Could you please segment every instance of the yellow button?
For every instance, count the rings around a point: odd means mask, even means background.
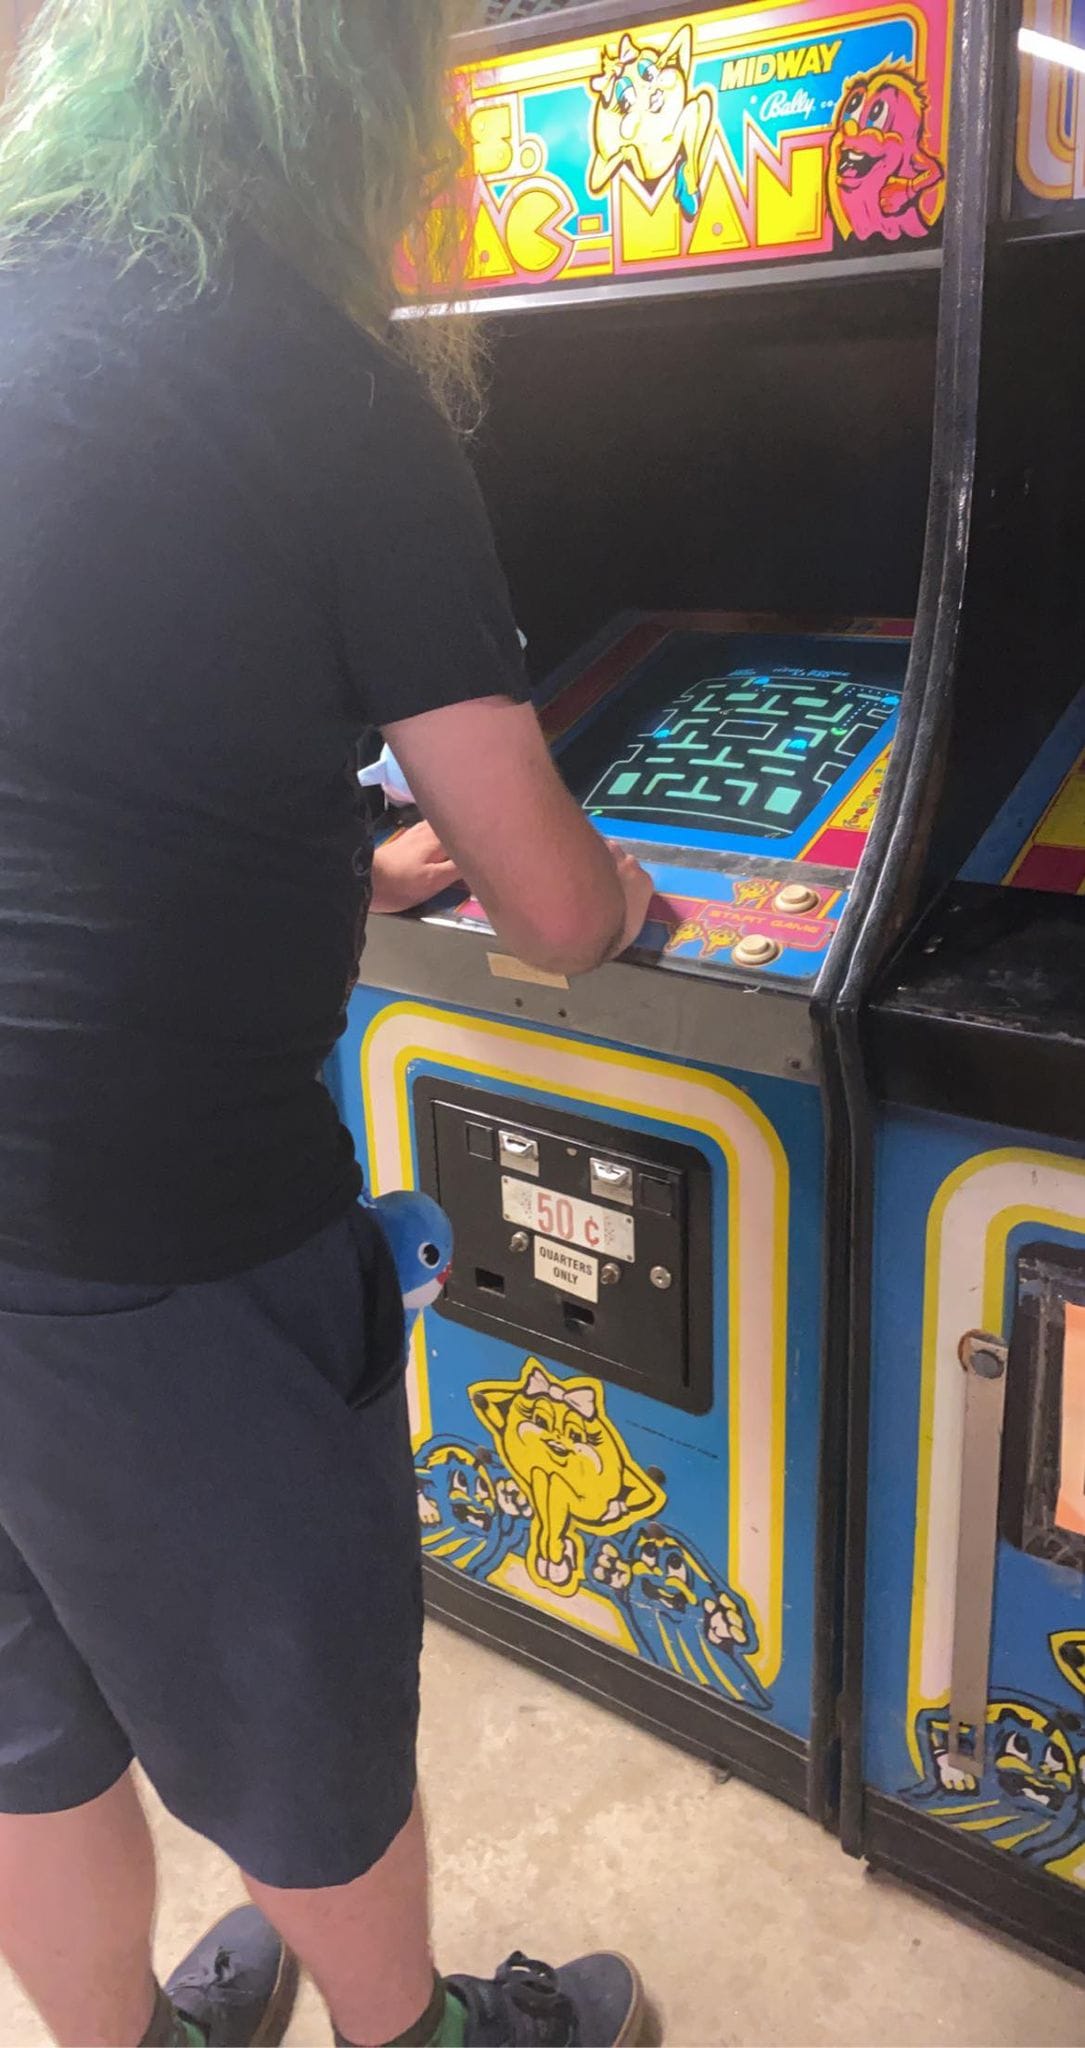
[[[739,941],[733,949],[732,958],[737,965],[749,967],[763,967],[773,963],[780,955],[782,949],[776,941],[766,935],[750,934]]]
[[[818,893],[807,885],[798,883],[785,886],[774,899],[774,909],[786,915],[801,915],[810,913],[819,907],[820,899]]]

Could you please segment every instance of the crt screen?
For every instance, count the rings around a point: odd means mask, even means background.
[[[835,785],[843,780],[898,708],[908,645],[712,634],[676,632],[642,665],[615,702],[561,758],[566,779],[588,814],[669,827],[695,827],[767,840],[789,836],[801,827]]]

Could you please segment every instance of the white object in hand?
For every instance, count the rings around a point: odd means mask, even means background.
[[[414,800],[401,768],[391,750],[385,745],[377,762],[359,772],[358,781],[363,788],[380,788],[389,803],[398,806],[410,806]]]

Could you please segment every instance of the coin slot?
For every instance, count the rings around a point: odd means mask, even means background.
[[[593,1157],[590,1161],[590,1187],[592,1195],[603,1200],[632,1206],[634,1199],[634,1174],[631,1166]]]
[[[538,1178],[540,1160],[538,1139],[516,1132],[501,1130],[498,1135],[499,1155],[502,1168]]]

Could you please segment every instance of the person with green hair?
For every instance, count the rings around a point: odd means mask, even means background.
[[[415,1770],[422,1589],[398,1284],[346,1133],[318,1075],[342,1027],[368,911],[406,908],[462,874],[510,951],[546,970],[584,972],[632,943],[649,908],[649,878],[602,843],[563,788],[542,741],[487,517],[452,423],[480,404],[469,323],[453,317],[394,320],[403,275],[450,294],[455,280],[461,147],[447,81],[453,0],[47,0],[25,40],[0,119],[0,1347],[0,1947],[59,2041],[73,2048],[277,2042],[288,2026],[300,1963],[318,1984],[341,2042],[607,2044],[634,2038],[642,1997],[631,1965],[606,1953],[553,1969],[515,1955],[491,1980],[436,1975],[428,1929],[426,1844]],[[213,1929],[162,1988],[152,1972],[155,1865],[132,1762],[137,1759],[170,1809],[235,1859],[253,1901]],[[383,734],[428,821],[375,858],[355,769],[365,735]]]

